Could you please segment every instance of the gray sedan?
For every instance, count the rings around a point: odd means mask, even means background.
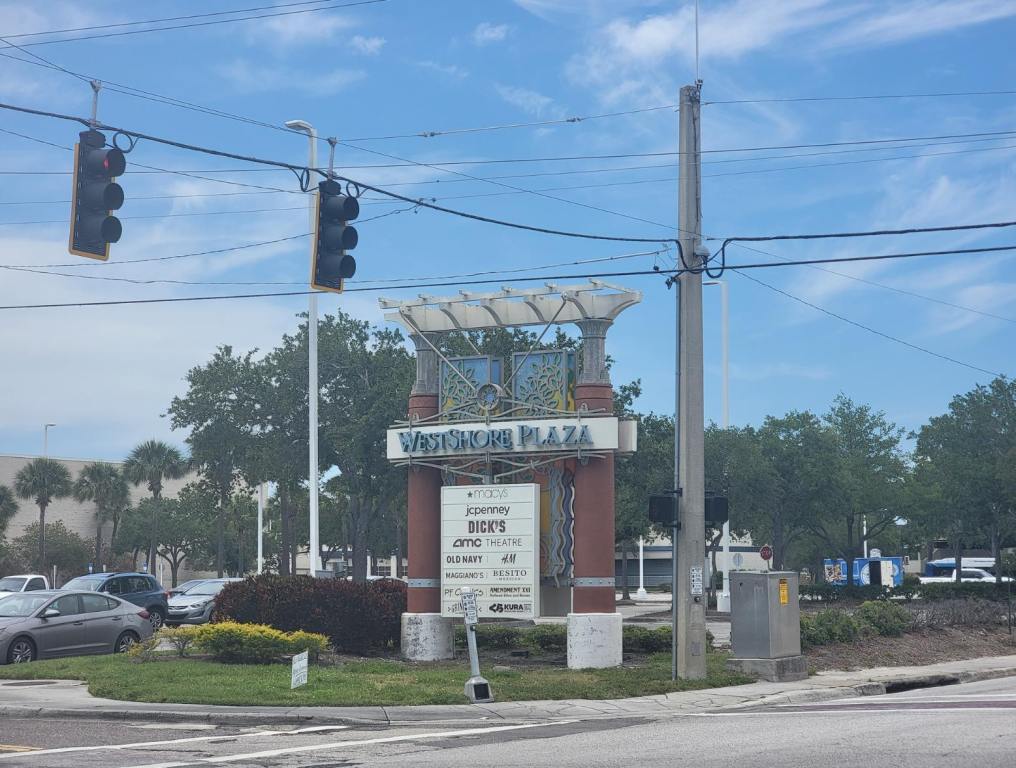
[[[190,587],[182,594],[171,594],[168,603],[168,611],[166,619],[166,624],[171,627],[181,624],[201,624],[209,622],[214,608],[216,597],[226,584],[243,580],[239,578],[205,579]]]
[[[91,592],[69,592],[46,590],[11,595],[0,599],[0,663],[22,663],[40,659],[127,651],[134,643],[151,636],[152,630],[147,611],[108,595]]]

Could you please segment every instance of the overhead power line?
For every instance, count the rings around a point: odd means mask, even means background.
[[[754,277],[741,272],[739,268],[731,267],[740,276],[779,294],[829,316],[882,338],[945,361],[995,377],[1004,376],[1004,374],[981,367],[935,351],[923,346],[918,345],[859,322],[802,298]]]
[[[806,97],[760,97],[741,99],[703,101],[701,106],[773,103],[852,101],[889,100],[964,97],[970,97],[1012,95],[1016,94],[1016,90],[983,90],[976,91],[933,92],[919,93],[855,95],[841,95]]]
[[[65,37],[50,40],[32,41],[24,43],[24,47],[47,45],[70,42],[128,36],[132,35],[195,28],[224,24],[305,14],[387,2],[387,0],[357,0],[353,2],[347,2],[340,4],[331,4],[319,7],[242,16],[204,21],[194,21],[187,23],[139,29],[133,29],[116,32],[102,32],[94,34]],[[135,22],[140,24],[155,22]]]

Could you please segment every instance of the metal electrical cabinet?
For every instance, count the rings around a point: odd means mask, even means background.
[[[800,641],[800,618],[798,574],[793,572],[761,572],[735,571],[730,573],[731,614],[731,640],[733,657],[745,659],[774,659],[799,656],[801,652]]]

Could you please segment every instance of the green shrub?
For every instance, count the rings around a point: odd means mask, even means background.
[[[860,624],[845,611],[834,609],[825,609],[812,616],[801,616],[801,643],[804,648],[843,642],[854,642],[864,631]]]
[[[855,619],[872,627],[875,633],[882,636],[900,636],[912,623],[911,614],[899,604],[886,601],[868,601],[859,606],[854,615]]]
[[[191,626],[183,626],[174,628],[163,626],[157,634],[158,639],[168,641],[172,646],[180,658],[188,656],[191,649],[197,639],[197,627]]]
[[[1009,595],[1009,585],[1004,583],[998,585],[994,583],[972,582],[959,583],[951,582],[920,585],[917,588],[920,597],[926,601],[954,600],[968,598],[998,602],[1006,602]]]
[[[322,635],[304,632],[287,633],[266,625],[226,621],[200,626],[196,632],[195,647],[211,655],[215,660],[228,663],[245,663],[264,664],[280,660],[283,656],[308,651],[310,656],[317,657],[328,644],[328,639]]]
[[[622,643],[623,651],[629,653],[656,653],[670,651],[672,642],[672,631],[670,627],[662,627],[654,629],[639,626],[625,625],[622,629]]]
[[[325,635],[337,651],[362,654],[377,650],[399,648],[401,615],[406,609],[406,585],[401,581],[386,579],[363,583],[334,579],[320,579],[307,576],[283,576],[264,574],[227,584],[217,598],[214,621],[229,620],[252,624],[264,624],[285,631],[301,630]]]
[[[525,645],[524,628],[500,624],[476,624],[476,636],[477,648],[481,650],[506,650]],[[456,623],[453,630],[455,647],[463,649],[467,647],[466,628],[462,623]]]
[[[160,641],[158,636],[154,635],[146,639],[139,641],[131,645],[126,654],[132,661],[142,663],[154,661],[158,655],[157,651]]]
[[[541,624],[530,628],[526,633],[526,640],[532,646],[546,652],[559,652],[567,650],[567,627],[562,624]]]

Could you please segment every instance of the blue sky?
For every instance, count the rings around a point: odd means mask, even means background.
[[[468,211],[542,226],[635,237],[666,237],[676,224],[677,188],[673,156],[459,166],[470,175],[569,174],[503,179],[506,184],[617,212],[612,215],[424,167],[354,168],[391,161],[371,150],[422,163],[674,151],[678,114],[668,109],[562,125],[384,140],[357,139],[583,116],[671,104],[694,75],[692,3],[627,0],[389,0],[372,5],[179,30],[37,46],[30,50],[67,69],[276,125],[300,118],[354,146],[339,147],[335,163],[348,175]],[[293,298],[3,312],[0,336],[3,394],[0,403],[0,452],[39,454],[47,421],[52,455],[119,459],[137,441],[154,436],[182,442],[161,416],[189,368],[205,361],[217,344],[266,349],[294,325],[307,300]],[[705,102],[765,98],[1001,90],[1015,89],[1016,2],[1009,0],[854,1],[850,0],[702,0],[700,69]],[[805,152],[710,153],[703,168],[703,231],[710,236],[860,230],[1016,219],[1016,140],[1003,139],[781,159],[756,159]],[[730,273],[731,419],[739,425],[794,408],[823,411],[839,391],[884,410],[903,427],[914,428],[988,375],[900,346]],[[303,197],[288,193],[221,195],[255,190],[175,175],[130,173],[125,176],[124,234],[108,264],[63,268],[73,274],[173,280],[292,282],[297,290],[308,274],[305,239],[223,254],[130,265],[116,261],[182,254],[306,233]],[[988,254],[834,266],[837,274],[801,267],[759,270],[752,276],[859,323],[990,371],[1015,373],[1013,323],[888,290],[876,283],[1016,319],[1016,271],[1011,254]],[[706,150],[1016,130],[1016,95],[927,99],[708,104],[703,109],[703,145]],[[645,249],[637,244],[576,241],[477,224],[433,211],[404,211],[360,226],[357,282],[522,267],[625,255]],[[67,174],[13,175],[11,171],[69,171],[70,153],[3,133],[0,153],[0,264],[74,263],[66,254]],[[304,163],[307,141],[300,136],[103,90],[98,117],[109,124],[247,154]],[[654,277],[622,281],[644,292],[643,304],[624,313],[608,337],[616,382],[643,378],[642,410],[672,409],[673,298]],[[241,2],[137,4],[61,1],[0,3],[0,36],[249,7]],[[182,296],[272,290],[266,286],[139,285],[4,270],[0,277],[0,304]],[[63,73],[0,58],[0,101],[66,113],[86,115],[91,101],[87,84]],[[1015,232],[761,245],[779,257],[810,258],[1014,243]],[[248,166],[141,141],[127,162],[196,172]],[[706,419],[720,419],[719,293],[706,288]],[[69,147],[77,137],[74,124],[3,112],[0,128]],[[320,302],[381,323],[376,294],[349,293]],[[295,179],[285,172],[231,171],[216,178],[295,190]],[[609,269],[649,269],[653,256],[606,262]],[[364,200],[362,218],[408,207]],[[731,248],[730,263],[774,260],[772,256]],[[142,200],[153,195],[214,196]]]

